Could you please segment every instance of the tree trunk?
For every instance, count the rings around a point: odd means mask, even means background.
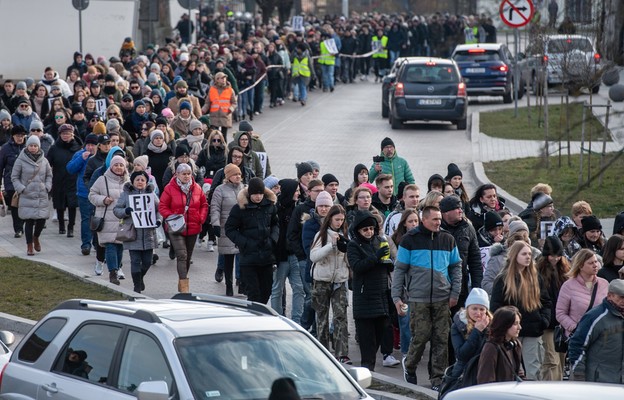
[[[276,6],[276,0],[256,0],[256,2],[260,8],[262,12],[262,23],[264,24],[268,24],[272,14]]]
[[[136,41],[140,51],[144,49],[148,43],[159,44],[163,44],[166,37],[170,37],[173,29],[170,25],[170,0],[140,0],[139,7],[139,13],[140,17],[139,21],[140,41]]]
[[[604,0],[604,23],[602,27],[601,43],[599,44],[599,48],[602,52],[603,57],[608,60],[611,60],[619,64],[624,63],[623,55],[624,23],[624,5],[621,0]]]
[[[294,4],[294,0],[278,0],[277,4],[279,21],[282,26],[286,23],[289,23],[290,19],[290,15]]]

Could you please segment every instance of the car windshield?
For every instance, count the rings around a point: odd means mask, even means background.
[[[476,52],[478,51],[458,51],[452,58],[457,62],[464,62],[468,61],[473,62],[499,61],[500,61],[500,56],[498,52],[499,51],[491,50]]]
[[[575,39],[569,38],[567,39],[556,39],[548,41],[548,53],[555,54],[559,54],[569,52],[575,50],[579,50],[583,52],[594,52],[590,41],[585,38],[577,38]]]
[[[404,81],[407,83],[446,83],[459,81],[458,80],[452,67],[448,65],[439,65],[432,63],[431,64],[413,65],[408,66],[404,74]]]
[[[273,381],[283,377],[289,377],[293,379],[301,399],[354,400],[363,396],[340,370],[318,346],[303,333],[292,331],[278,332],[248,332],[208,335],[180,338],[174,342],[190,386],[196,400],[229,399],[245,400],[252,399],[268,399]]]

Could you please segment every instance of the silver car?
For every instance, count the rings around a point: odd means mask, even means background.
[[[611,400],[622,399],[624,396],[624,386],[611,384],[603,384],[579,382],[544,382],[508,382],[478,385],[454,391],[447,394],[443,400],[585,400],[590,399]]]
[[[41,320],[19,344],[1,376],[0,399],[135,399],[148,400],[187,399],[207,400],[228,399],[267,399],[275,380],[285,377],[292,378],[301,398],[348,400],[371,399],[362,388],[371,384],[371,374],[367,369],[353,368],[348,371],[309,334],[295,323],[278,315],[270,308],[260,304],[215,296],[186,294],[170,300],[137,300],[106,302],[87,300],[72,300],[62,303]]]

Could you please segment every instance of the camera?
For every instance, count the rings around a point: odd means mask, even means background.
[[[384,156],[373,156],[373,162],[375,163],[379,163],[384,162],[385,158]]]

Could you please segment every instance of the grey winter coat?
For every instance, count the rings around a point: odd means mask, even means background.
[[[123,186],[123,191],[112,211],[116,218],[120,219],[124,219],[128,218],[132,219],[131,215],[126,214],[126,208],[131,207],[129,200],[129,195],[147,193],[154,193],[154,187],[152,184],[148,184],[145,190],[137,190],[130,182],[126,182]],[[148,250],[157,248],[158,244],[156,234],[156,228],[136,228],[136,240],[123,243],[124,250]],[[155,202],[155,207],[157,214],[157,220],[162,221],[158,213],[159,199],[156,195],[152,195]]]
[[[495,279],[504,268],[506,264],[507,247],[499,243],[495,243],[490,250],[490,259],[488,260],[486,268],[484,272],[481,286],[491,297]],[[542,254],[536,247],[532,247],[533,259],[536,260]]]
[[[88,198],[91,203],[96,207],[95,212],[95,217],[105,217],[104,228],[98,233],[98,240],[100,244],[113,243],[121,244],[122,243],[115,241],[119,224],[119,218],[115,216],[113,209],[117,201],[120,197],[123,191],[124,184],[128,181],[128,177],[127,173],[122,176],[115,175],[109,168],[95,182],[90,190]],[[112,198],[113,202],[106,208],[104,200],[107,196]],[[106,185],[108,183],[108,192]]]
[[[237,202],[238,195],[244,187],[243,183],[236,184],[226,181],[217,187],[213,194],[210,206],[210,222],[213,227],[217,226],[221,228],[221,235],[218,241],[218,250],[219,254],[238,254],[239,250],[236,246],[225,234],[225,225],[228,218],[233,207]]]
[[[11,181],[16,192],[20,194],[18,213],[19,217],[24,220],[29,219],[47,219],[49,216],[49,193],[52,187],[52,170],[42,151],[40,151],[36,162],[25,153],[29,150],[23,149],[15,161],[11,174]]]

